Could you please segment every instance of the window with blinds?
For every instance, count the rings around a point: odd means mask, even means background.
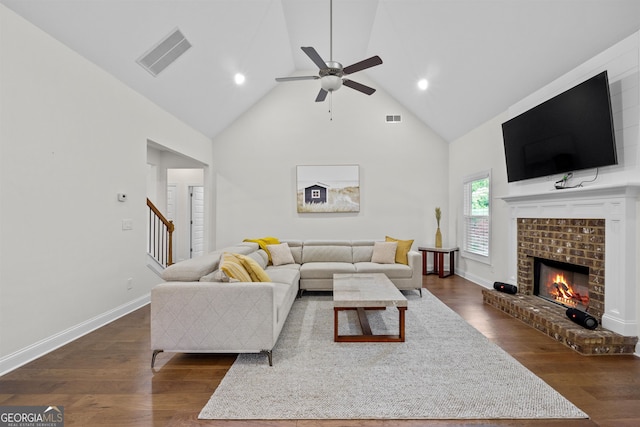
[[[464,226],[463,237],[463,245],[462,252],[471,258],[477,259],[481,261],[488,262],[489,258],[490,216],[490,172],[482,172],[482,173],[469,176],[464,179],[463,226]]]

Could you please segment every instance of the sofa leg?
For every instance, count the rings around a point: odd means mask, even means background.
[[[262,353],[266,353],[268,360],[269,366],[273,366],[272,359],[272,351],[270,350],[263,350]]]
[[[154,350],[152,355],[151,366],[152,370],[154,368],[156,357],[159,353],[163,352],[163,350]]]

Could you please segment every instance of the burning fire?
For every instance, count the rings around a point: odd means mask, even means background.
[[[571,307],[575,307],[579,304],[583,304],[584,306],[588,306],[589,300],[589,296],[584,296],[574,290],[570,284],[568,283],[563,274],[556,274],[551,283],[547,283],[548,292],[556,301]]]

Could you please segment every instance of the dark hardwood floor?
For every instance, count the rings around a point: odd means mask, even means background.
[[[64,405],[66,426],[284,426],[438,426],[496,425],[539,426],[640,426],[640,359],[633,356],[582,356],[533,329],[482,302],[481,287],[456,276],[440,279],[435,276],[426,276],[423,285],[485,335],[588,414],[591,420],[485,420],[429,421],[423,420],[275,421],[198,421],[197,416],[235,359],[235,355],[193,355],[162,353],[158,357],[154,371],[150,369],[149,326],[149,308],[145,307],[118,320],[0,378],[0,405]]]

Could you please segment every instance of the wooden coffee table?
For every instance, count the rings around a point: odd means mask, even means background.
[[[339,342],[405,342],[405,312],[408,306],[407,299],[388,278],[384,273],[355,273],[353,274],[334,274],[333,279],[334,321],[334,341]],[[371,330],[365,310],[384,310],[388,307],[397,307],[399,314],[399,335],[374,335]],[[362,331],[362,335],[338,335],[338,312],[344,310],[357,310]]]

